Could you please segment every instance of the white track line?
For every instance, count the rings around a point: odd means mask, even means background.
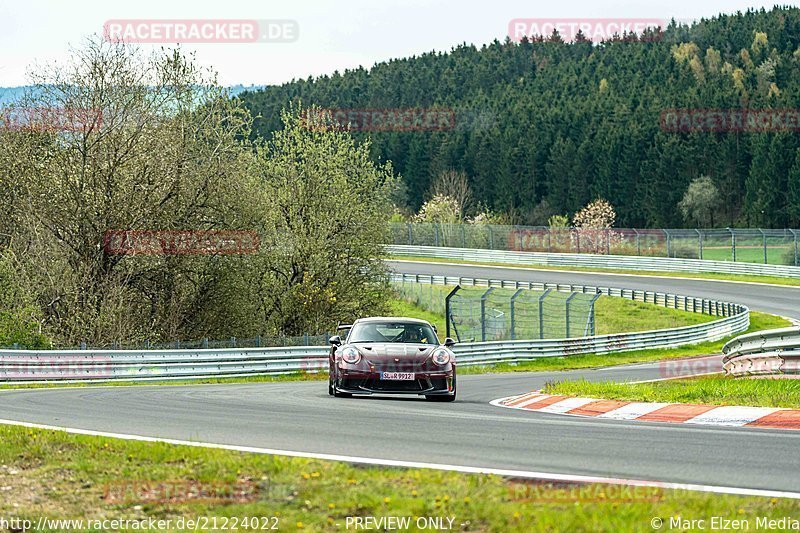
[[[466,466],[373,458],[281,450],[244,446],[189,441],[62,427],[0,419],[0,424],[40,429],[60,431],[72,434],[103,437],[146,442],[157,442],[178,445],[264,454],[384,466],[407,468],[419,468],[475,474],[491,474],[505,477],[606,484],[657,487],[667,489],[684,490],[750,496],[800,499],[800,492],[794,492],[695,484],[685,484],[654,481],[553,473]]]

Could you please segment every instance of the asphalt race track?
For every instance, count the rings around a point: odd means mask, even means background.
[[[505,409],[488,405],[494,399],[530,391],[556,379],[638,380],[662,377],[657,363],[581,371],[460,376],[458,401],[453,404],[430,403],[414,398],[369,398],[335,399],[328,396],[325,382],[252,383],[244,384],[0,390],[0,419],[135,435],[306,452],[465,466],[782,491],[800,492],[800,432],[774,430],[693,426],[582,418]],[[757,310],[788,316],[800,317],[800,289],[716,282],[500,268],[393,262],[391,267],[402,272],[599,285],[664,291],[741,302]]]

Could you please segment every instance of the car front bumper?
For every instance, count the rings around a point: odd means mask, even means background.
[[[382,380],[380,372],[349,371],[340,369],[338,378],[335,387],[338,392],[353,394],[396,394],[419,395],[452,395],[454,391],[454,371],[428,372],[415,372],[415,380]]]

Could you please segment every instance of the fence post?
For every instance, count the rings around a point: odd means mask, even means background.
[[[544,300],[551,291],[553,289],[546,289],[543,293],[539,298],[538,303],[539,332],[539,338],[544,340],[544,329],[543,308],[543,304]]]
[[[202,347],[207,349],[209,346],[209,340],[206,336],[204,339],[203,337],[203,343],[201,344],[204,346]]]
[[[450,338],[451,336],[450,330],[452,318],[451,307],[451,298],[461,289],[460,285],[456,285],[452,291],[446,296],[445,303],[446,334],[446,337]],[[456,334],[458,338],[458,333],[456,329]],[[460,337],[458,340],[460,341]]]
[[[236,337],[231,337],[231,343],[233,348],[236,348],[237,346],[237,341]]]
[[[493,237],[492,226],[491,224],[487,224],[488,235],[489,249],[492,250],[494,249],[493,244]]]
[[[699,259],[703,260],[703,237],[702,233],[699,229],[695,229],[695,230],[698,234],[699,244]]]
[[[489,287],[486,292],[485,291],[481,297],[481,336],[482,342],[486,342],[486,318],[485,309],[486,299],[488,296],[494,289],[493,287]]]
[[[434,222],[435,238],[435,246],[439,248],[440,244],[439,225],[435,223]]]
[[[86,350],[86,343],[85,341],[81,341],[80,345],[80,349],[82,350]]]
[[[413,227],[412,223],[407,223],[408,229],[408,242],[409,246],[413,245]]]
[[[731,234],[732,256],[732,261],[736,263],[736,235],[733,229],[729,228],[728,229]]]
[[[668,258],[672,257],[671,250],[671,237],[667,229],[662,229],[662,231],[666,236],[666,244],[667,250],[666,248],[667,256]]]
[[[798,239],[797,234],[795,230],[788,230],[793,234],[794,242],[794,265],[796,266],[800,265],[798,250]]]
[[[641,256],[641,249],[640,236],[639,232],[635,229],[632,229],[634,232],[636,236],[637,256]]]
[[[567,299],[565,305],[566,317],[565,334],[565,338],[570,338],[570,301],[579,293],[573,292]]]
[[[510,334],[511,340],[516,340],[515,323],[515,302],[517,298],[525,289],[517,289],[510,299]]]
[[[606,235],[606,255],[610,255],[610,229],[606,229],[605,233]]]
[[[759,228],[758,230],[762,235],[763,242],[763,246],[764,264],[768,264],[767,240],[766,234],[763,230]]]
[[[589,320],[590,320],[588,336],[593,336],[596,334],[595,313],[595,304],[601,295],[599,292],[593,298],[590,303],[590,316]]]

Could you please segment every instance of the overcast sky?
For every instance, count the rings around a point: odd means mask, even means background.
[[[725,0],[676,0],[643,2],[603,0],[560,1],[472,0],[295,0],[288,1],[234,0],[206,2],[199,0],[137,0],[123,3],[104,0],[35,0],[5,1],[0,4],[0,87],[26,84],[26,68],[36,61],[63,60],[70,46],[78,46],[87,35],[102,34],[105,21],[119,19],[289,19],[297,21],[300,37],[292,43],[203,44],[183,45],[184,49],[196,51],[199,62],[217,69],[222,85],[273,84],[360,66],[368,67],[378,61],[436,50],[445,51],[462,42],[481,44],[506,37],[510,20],[517,18],[647,18],[691,20],[754,7],[772,7],[772,2]]]

